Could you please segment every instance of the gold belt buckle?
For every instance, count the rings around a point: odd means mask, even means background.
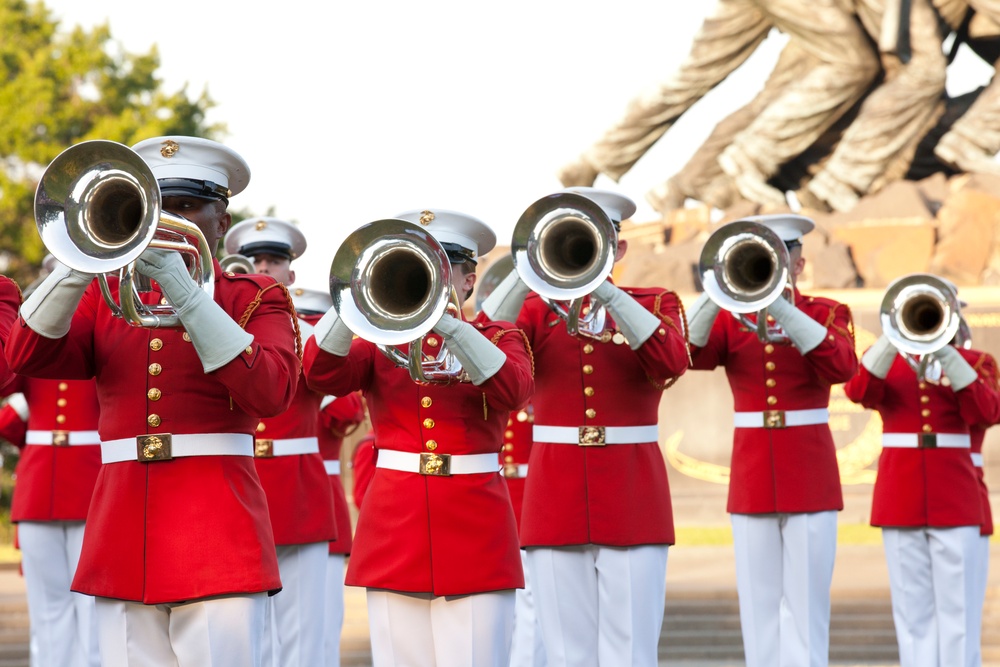
[[[918,447],[922,449],[927,448],[937,448],[936,433],[922,433],[918,435]]]
[[[168,433],[163,434],[153,434],[137,436],[137,460],[140,462],[148,462],[170,460],[173,458],[172,453],[172,436]]]
[[[450,464],[451,454],[438,454],[425,452],[420,454],[419,473],[424,475],[437,476],[450,476]]]
[[[519,478],[519,468],[517,463],[509,462],[504,463],[503,473],[505,478]]]
[[[273,439],[255,439],[254,456],[256,458],[272,458],[274,455]]]
[[[786,427],[785,418],[785,412],[782,410],[766,410],[763,412],[764,422],[764,428],[773,429]]]
[[[579,426],[578,442],[579,446],[605,446],[605,427],[601,426]]]
[[[52,433],[52,446],[69,446],[69,432],[61,430],[54,430]]]

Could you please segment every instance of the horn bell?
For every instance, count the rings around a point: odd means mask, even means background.
[[[961,326],[960,305],[956,294],[946,282],[931,274],[912,274],[893,281],[886,290],[880,308],[880,319],[883,332],[893,345],[902,352],[914,355],[925,355],[938,350],[949,344],[959,331]]]
[[[743,220],[726,224],[715,231],[703,246],[699,263],[699,271],[703,288],[710,298],[722,308],[734,313],[742,314],[756,312],[766,308],[782,295],[788,283],[790,262],[787,249],[784,243],[773,230],[757,222]]]
[[[514,265],[524,283],[532,290],[547,299],[570,300],[588,295],[606,279],[613,267],[617,245],[617,233],[611,220],[600,206],[587,197],[573,193],[556,193],[539,199],[526,209],[517,222],[512,236],[511,251]]]
[[[379,345],[400,345],[418,339],[430,331],[445,312],[450,302],[451,286],[451,266],[445,250],[425,229],[407,221],[395,219],[382,219],[363,225],[348,236],[335,254],[330,271],[330,291],[334,307],[345,324],[358,336]]]

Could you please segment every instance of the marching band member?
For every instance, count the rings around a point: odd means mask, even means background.
[[[981,665],[982,658],[981,654],[982,614],[988,588],[988,579],[990,548],[989,541],[994,532],[993,518],[983,466],[982,448],[987,428],[981,425],[970,425],[971,458],[974,465],[980,491],[981,515],[980,537],[971,568],[974,573],[974,589],[970,613],[974,615],[969,622],[969,631],[973,633],[968,642],[970,654],[968,664],[973,665]]]
[[[844,386],[850,400],[879,412],[883,423],[882,449],[873,494],[871,524],[882,529],[901,666],[978,665],[982,596],[978,559],[983,521],[980,482],[972,459],[970,427],[985,427],[1000,420],[1000,394],[996,361],[987,353],[956,347],[952,342],[931,353],[925,374],[920,377],[884,333],[863,355],[859,373]]]
[[[503,430],[510,413],[525,405],[534,387],[530,353],[521,333],[504,323],[482,321],[472,324],[446,313],[423,339],[424,352],[434,356],[443,344],[460,363],[469,382],[455,380],[419,385],[367,340],[355,338],[333,309],[316,326],[314,337],[308,341],[304,360],[307,380],[314,389],[338,396],[361,389],[371,414],[378,448],[377,467],[362,504],[346,579],[347,585],[366,586],[374,665],[469,667],[508,664],[514,607],[514,589],[523,586],[515,519],[498,460]],[[423,226],[445,248],[452,267],[452,287],[466,299],[475,284],[475,258],[493,247],[496,235],[480,220],[451,210],[407,212],[396,217]]]
[[[100,439],[98,435],[99,404],[94,380],[51,380],[18,376],[4,391],[18,392],[10,397],[6,406],[21,417],[26,428],[19,446],[21,450],[11,508],[11,521],[17,524],[17,532],[27,595],[33,665],[58,667],[69,666],[93,667],[100,663],[93,598],[70,590],[80,555],[87,513],[101,464]]]
[[[21,293],[17,284],[5,276],[0,275],[0,352],[2,352],[9,335],[12,324],[16,321],[18,312],[21,302]],[[0,354],[0,390],[13,379],[13,374],[8,367],[8,363],[4,354]]]
[[[260,418],[283,413],[294,396],[299,368],[292,310],[283,287],[267,276],[224,275],[213,259],[215,287],[212,298],[192,280],[181,253],[148,247],[136,261],[137,270],[153,279],[152,291],[141,294],[143,303],[170,302],[182,326],[169,329],[139,328],[113,316],[91,274],[65,268],[56,268],[23,304],[6,349],[12,369],[25,375],[96,379],[99,403],[102,462],[88,516],[81,557],[73,583],[74,591],[95,596],[101,658],[104,667],[158,664],[198,667],[209,665],[260,665],[266,594],[281,587],[265,496],[253,463],[253,434]],[[249,167],[236,152],[211,140],[173,135],[144,140],[133,147],[157,179],[164,209],[196,224],[212,254],[232,221],[227,209],[229,197],[243,190],[249,179]],[[108,276],[111,297],[118,297],[118,279]]]
[[[794,285],[806,264],[801,251],[802,237],[814,228],[814,222],[801,216],[777,215],[752,218],[775,232],[788,249],[792,299],[780,297],[766,309],[787,340],[768,343],[727,313],[719,317],[720,308],[703,293],[688,312],[693,369],[708,370],[723,366],[732,390],[736,414],[728,501],[736,558],[736,575],[745,656],[748,667],[783,665],[821,666],[828,664],[829,644],[830,591],[836,550],[837,514],[843,503],[835,446],[827,420],[831,386],[852,378],[857,366],[850,308],[833,300],[802,295]]]
[[[662,288],[618,288],[608,279],[589,296],[590,304],[606,306],[610,323],[598,338],[571,336],[546,302],[527,288],[514,271],[484,300],[484,313],[501,319],[514,316],[531,344],[536,368],[533,439],[521,518],[521,535],[548,665],[618,665],[626,658],[632,665],[655,665],[664,611],[668,546],[675,540],[666,467],[658,443],[658,407],[663,391],[685,372],[689,360],[679,298]],[[636,210],[633,202],[619,193],[589,188],[570,189],[599,205],[616,227]],[[614,260],[624,257],[628,242],[618,238]]]
[[[257,472],[265,492],[276,546],[282,591],[269,599],[263,653],[265,664],[276,667],[322,664],[324,649],[324,617],[328,542],[337,538],[341,527],[336,524],[333,496],[319,448],[318,435],[318,418],[322,396],[300,381],[290,407],[282,414],[261,420],[257,425],[254,456]],[[295,273],[290,264],[306,251],[307,243],[303,233],[292,223],[274,217],[252,217],[233,225],[224,237],[225,252],[251,258],[257,274],[269,276],[288,288],[295,282]],[[297,313],[302,339],[307,339],[317,318]]]

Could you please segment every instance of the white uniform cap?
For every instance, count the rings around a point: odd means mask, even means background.
[[[748,221],[759,223],[769,228],[777,234],[781,240],[786,243],[800,241],[802,237],[814,229],[815,223],[809,218],[803,216],[788,214],[765,215],[751,216],[741,219]]]
[[[440,209],[424,209],[404,212],[394,217],[421,225],[440,243],[445,246],[453,263],[457,263],[458,257],[473,260],[489,252],[496,245],[496,236],[493,230],[479,219],[463,213]]]
[[[318,290],[296,287],[289,289],[291,295],[293,304],[298,312],[303,313],[310,313],[323,314],[330,310],[333,306],[332,298],[329,292],[325,292]]]
[[[164,196],[184,194],[206,198],[228,198],[245,190],[250,178],[250,170],[245,160],[236,152],[220,143],[199,137],[179,136],[164,136],[144,140],[131,147],[149,166],[157,180],[185,179],[213,184],[215,188],[209,187],[200,193],[196,190],[185,192],[183,187],[161,186]]]
[[[269,254],[286,257],[291,260],[300,257],[307,247],[305,236],[294,223],[272,217],[254,217],[239,222],[231,227],[224,237],[224,246],[227,253],[253,257],[259,254]]]
[[[618,227],[622,221],[631,217],[636,211],[636,205],[630,198],[615,191],[580,186],[567,188],[563,192],[578,194],[586,197],[596,203]]]

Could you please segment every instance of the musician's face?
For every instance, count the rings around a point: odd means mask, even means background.
[[[255,267],[256,273],[271,276],[277,281],[287,286],[293,284],[295,279],[295,273],[290,267],[291,260],[283,256],[265,253],[261,253],[253,256],[253,262]]]
[[[806,262],[805,258],[802,255],[802,246],[800,245],[792,248],[789,252],[790,267],[789,270],[792,283],[794,285],[804,269]]]
[[[476,280],[477,276],[475,272],[464,273],[465,264],[451,264],[451,283],[463,304],[471,296]]]
[[[218,200],[211,200],[187,196],[165,196],[162,201],[163,210],[183,217],[197,226],[205,237],[210,250],[215,254],[219,242],[229,228],[232,220],[231,215],[227,212],[225,202]]]

